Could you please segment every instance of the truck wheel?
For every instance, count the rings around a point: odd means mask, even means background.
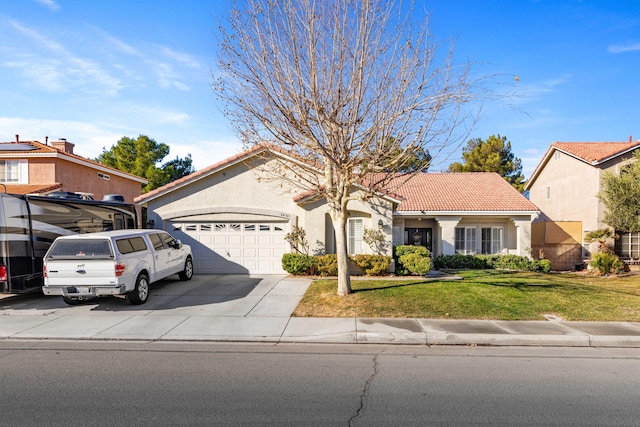
[[[191,279],[193,275],[193,262],[192,260],[189,256],[185,262],[184,270],[178,274],[181,281],[186,281]]]
[[[68,297],[63,297],[63,300],[66,304],[71,305],[78,305],[82,302],[81,301],[77,299],[73,299]]]
[[[143,304],[147,301],[149,294],[149,286],[150,288],[148,277],[144,274],[140,274],[136,280],[135,288],[131,292],[127,293],[127,298],[130,304],[135,305]]]

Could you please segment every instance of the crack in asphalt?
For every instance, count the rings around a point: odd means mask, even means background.
[[[365,383],[362,393],[360,397],[360,403],[355,415],[350,418],[348,425],[352,426],[361,415],[366,405],[367,400],[372,382],[377,375],[378,371],[378,353],[373,358],[373,371],[370,376]]]

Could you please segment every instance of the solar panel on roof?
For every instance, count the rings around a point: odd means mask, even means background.
[[[38,148],[37,147],[28,143],[0,143],[0,151],[30,151],[35,150]]]

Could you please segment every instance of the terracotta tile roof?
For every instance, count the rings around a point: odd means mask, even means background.
[[[471,173],[422,173],[415,176],[401,186],[393,189],[393,193],[397,193],[402,201],[397,211],[460,212],[479,211],[483,212],[504,211],[539,211],[537,207],[522,195],[497,173],[483,172],[473,172]],[[393,188],[392,182],[389,188]]]
[[[554,142],[551,147],[576,157],[586,162],[593,164],[597,164],[616,156],[640,147],[640,141],[630,141],[626,142]]]
[[[533,212],[540,210],[496,173],[420,173],[406,182],[406,177],[399,176],[388,185],[385,194],[401,202],[397,211],[464,212],[488,212],[501,211],[516,212],[520,211]],[[300,160],[283,150],[264,144],[245,151],[184,177],[135,198],[134,203],[140,203],[204,177],[238,161],[242,161],[265,150],[276,151],[295,160]],[[304,192],[294,197],[294,201],[299,202],[303,199],[313,196],[313,192]]]
[[[110,170],[118,174],[127,176],[131,179],[143,183],[147,183],[146,179],[130,173],[105,165],[94,160],[90,159],[71,153],[66,152],[49,145],[43,144],[38,141],[20,141],[19,143],[5,142],[0,142],[0,158],[8,156],[14,158],[18,157],[27,158],[32,155],[55,154],[68,157],[72,159],[77,160],[95,167]],[[32,146],[36,149],[26,148],[24,150],[14,149],[17,147],[24,147]]]
[[[62,188],[62,183],[53,183],[51,184],[4,184],[6,187],[6,193],[13,194],[45,194],[53,191]],[[0,186],[0,191],[4,190],[1,184]]]
[[[543,170],[555,151],[561,151],[595,167],[606,161],[621,155],[629,154],[636,149],[640,149],[640,141],[628,141],[624,142],[554,142],[549,147],[525,184],[525,190],[530,190]]]

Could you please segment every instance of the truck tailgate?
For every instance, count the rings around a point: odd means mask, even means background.
[[[117,279],[115,273],[115,262],[111,259],[93,259],[87,262],[80,262],[76,260],[51,260],[46,263],[46,271],[45,286],[74,286],[113,285],[117,285]]]

